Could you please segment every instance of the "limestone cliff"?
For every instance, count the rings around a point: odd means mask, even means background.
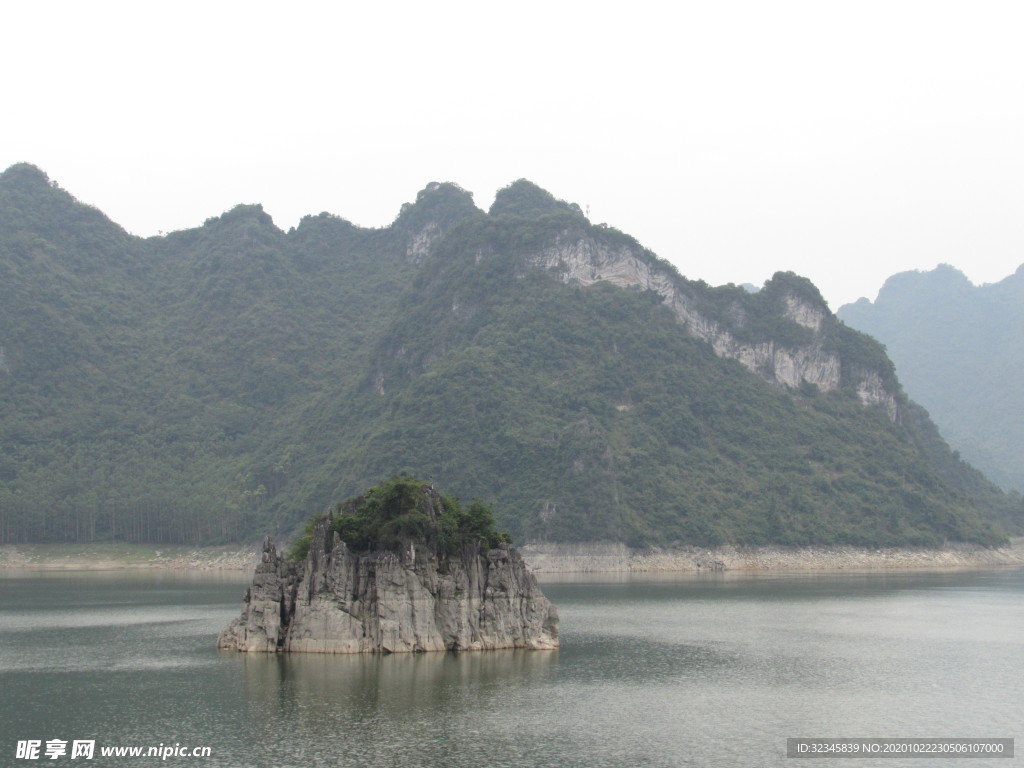
[[[331,527],[330,516],[317,524],[305,561],[286,560],[268,538],[251,586],[246,592],[242,613],[219,635],[218,648],[248,652],[299,652],[332,653],[400,652],[518,648],[544,650],[558,648],[556,610],[544,595],[516,549],[507,546],[485,551],[470,546],[457,556],[439,556],[413,544],[402,551],[352,552]]]
[[[656,292],[690,334],[708,342],[718,356],[736,360],[748,369],[781,386],[797,388],[804,384],[813,384],[822,391],[831,391],[845,384],[852,385],[864,405],[880,405],[887,411],[891,420],[898,421],[898,394],[895,387],[883,385],[878,371],[849,368],[844,381],[842,356],[826,343],[825,324],[833,317],[824,302],[793,293],[784,296],[782,318],[808,331],[806,340],[801,343],[786,343],[777,339],[757,340],[743,339],[740,332],[747,319],[741,302],[735,302],[721,318],[712,317],[701,305],[701,299],[672,268],[633,243],[621,242],[610,244],[578,228],[568,227],[555,243],[533,254],[530,259],[531,265],[552,271],[564,281],[587,285],[602,281]]]

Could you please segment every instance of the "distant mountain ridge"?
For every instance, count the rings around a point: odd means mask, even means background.
[[[944,435],[968,461],[979,467],[1004,488],[1024,491],[1024,390],[1020,386],[1024,373],[1024,266],[998,283],[974,286],[962,272],[945,263],[928,272],[915,271],[896,274],[887,280],[874,303],[864,298],[839,310],[839,317],[848,324],[880,339],[888,350],[910,395],[929,410]]]
[[[1019,525],[1020,509],[946,448],[926,417],[903,394],[880,344],[838,322],[807,279],[780,272],[758,292],[688,280],[625,233],[589,222],[579,208],[522,179],[501,191],[485,214],[457,184],[431,182],[386,228],[362,229],[330,213],[307,217],[285,233],[256,205],[239,206],[199,227],[154,238],[138,239],[49,183],[44,173],[24,164],[0,174],[0,541],[124,539],[135,541],[206,542],[289,532],[312,512],[402,470],[436,482],[461,497],[493,500],[499,523],[521,541],[623,541],[634,545],[820,543],[937,545],[947,540],[992,543]]]

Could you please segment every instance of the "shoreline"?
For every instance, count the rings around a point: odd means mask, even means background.
[[[802,547],[765,546],[759,547],[726,546],[710,549],[687,547],[664,549],[633,550],[622,544],[531,544],[521,548],[522,555],[535,573],[589,573],[608,572],[629,573],[792,572],[808,571],[831,572],[875,570],[937,570],[1010,566],[1024,566],[1024,537],[1013,538],[1008,547],[989,549],[977,545],[955,544],[936,550],[914,548]]]
[[[619,543],[556,544],[539,542],[518,547],[531,572],[541,575],[565,573],[617,573],[621,574],[738,572],[745,573],[818,571],[827,572],[875,570],[937,570],[1018,566],[1024,566],[1024,537],[1017,537],[1006,548],[988,549],[975,545],[955,544],[939,550],[904,548],[873,549],[850,547],[721,547],[713,549],[690,547],[636,550]],[[87,545],[0,545],[0,569],[52,571],[89,570],[253,571],[261,556],[259,545],[207,547],[133,545],[104,543]]]
[[[22,545],[0,545],[0,569],[53,571],[156,570],[179,571],[252,571],[260,560],[260,548],[256,546],[189,547],[177,545],[159,546],[110,543],[68,545],[52,544]]]

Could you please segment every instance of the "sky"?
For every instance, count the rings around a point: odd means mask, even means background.
[[[693,280],[760,284],[781,269],[810,277],[834,309],[861,296],[873,299],[887,276],[952,263],[978,284],[1001,280],[1024,261],[1024,4],[1013,2],[758,0],[534,2],[277,2],[50,1],[0,4],[4,118],[0,122],[0,170],[20,161],[37,165],[62,187],[138,236],[195,227],[240,203],[260,203],[283,230],[297,225],[302,216],[328,211],[363,226],[386,226],[431,181],[452,181],[472,192],[479,207],[488,208],[497,190],[522,177],[587,210],[591,219],[626,231]]]

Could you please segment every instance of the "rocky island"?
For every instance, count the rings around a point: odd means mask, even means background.
[[[262,558],[244,598],[242,613],[219,635],[217,648],[247,652],[382,653],[517,648],[544,650],[558,648],[556,612],[506,535],[495,532],[491,509],[475,501],[464,510],[457,500],[437,492],[431,485],[403,476],[394,478],[310,521],[306,533],[286,555],[279,552],[269,537],[264,543]]]

